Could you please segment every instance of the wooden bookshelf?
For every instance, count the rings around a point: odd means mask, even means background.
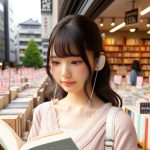
[[[117,39],[113,38],[107,38],[107,36],[104,42],[104,49],[105,49],[108,60],[111,66],[111,69],[113,73],[116,73],[118,66],[122,66],[126,67],[126,71],[129,72],[130,72],[131,68],[130,67],[133,60],[139,60],[141,65],[142,73],[144,77],[149,77],[150,75],[150,39],[144,39],[136,38],[138,39],[132,38],[126,38],[128,39],[122,38]]]

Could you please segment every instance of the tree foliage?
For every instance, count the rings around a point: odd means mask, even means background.
[[[35,42],[32,38],[29,42],[24,54],[25,54],[24,58],[22,60],[23,65],[26,67],[30,67],[39,68],[43,67],[43,58],[41,57],[41,53],[36,42]]]

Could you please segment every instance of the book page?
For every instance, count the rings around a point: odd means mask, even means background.
[[[18,150],[19,150],[19,149],[23,144],[24,143],[21,139],[13,130],[9,125],[2,120],[0,120],[0,143],[4,149],[9,150],[13,150],[11,149]]]

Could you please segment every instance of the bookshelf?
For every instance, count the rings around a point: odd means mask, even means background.
[[[127,72],[130,72],[131,69],[130,68],[132,61],[135,60],[135,59],[140,61],[142,73],[144,77],[149,77],[150,75],[150,39],[134,38],[108,38],[106,37],[104,41],[104,48],[106,52],[107,57],[109,62],[110,63],[112,72],[115,73],[117,72],[118,66],[123,66],[125,67]]]

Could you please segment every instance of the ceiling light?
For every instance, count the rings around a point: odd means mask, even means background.
[[[143,21],[141,18],[140,20],[141,24]]]
[[[111,26],[114,26],[115,24],[115,20],[116,19],[112,18]]]
[[[101,28],[104,24],[103,22],[103,18],[101,18],[100,24]]]
[[[110,32],[114,32],[125,26],[125,22],[124,22],[120,24],[109,31]]]
[[[146,8],[140,12],[141,17],[142,16],[148,13],[149,11],[150,13],[150,6]]]
[[[146,26],[149,27],[150,27],[150,19],[148,19]]]
[[[114,32],[125,26],[125,22],[122,23],[112,29],[109,32]],[[141,16],[147,14],[148,12],[150,12],[150,6],[141,11],[140,14]],[[148,34],[150,34],[148,33]],[[142,21],[141,21],[142,22]],[[149,26],[149,25],[148,26]],[[149,32],[149,31],[148,31]]]
[[[146,32],[148,33],[146,34],[150,34],[150,30]]]
[[[100,23],[101,28],[103,25],[103,23]]]
[[[146,26],[149,27],[150,27],[150,23],[147,23]]]
[[[136,30],[136,28],[132,28],[131,27],[130,32],[135,32]]]

